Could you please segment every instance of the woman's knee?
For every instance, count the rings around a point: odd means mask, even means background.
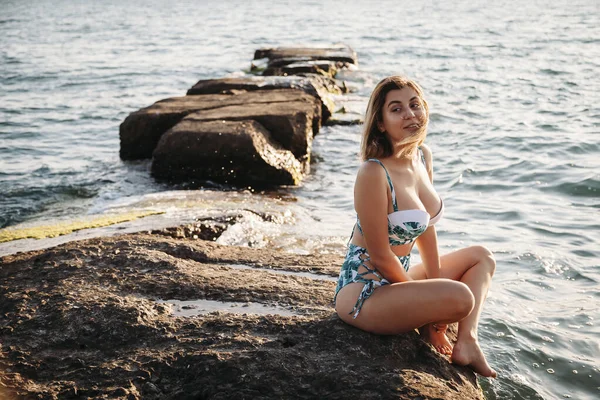
[[[496,261],[492,252],[486,247],[481,245],[472,246],[472,250],[475,254],[477,260],[477,264],[479,264],[483,266],[489,271],[490,275],[494,274],[496,267]]]
[[[444,300],[445,304],[450,306],[455,320],[458,321],[469,315],[475,306],[475,299],[473,293],[467,285],[461,282],[452,281],[452,288],[449,292],[449,298]]]

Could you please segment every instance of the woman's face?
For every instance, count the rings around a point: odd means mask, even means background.
[[[426,122],[426,111],[422,101],[414,89],[408,86],[401,89],[392,90],[387,93],[382,110],[382,121],[378,123],[378,128],[385,133],[392,142],[400,141],[419,131]]]

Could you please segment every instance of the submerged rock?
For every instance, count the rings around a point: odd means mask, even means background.
[[[133,234],[68,243],[51,249],[0,257],[0,344],[0,395],[7,399],[34,398],[101,398],[134,399],[314,398],[483,399],[474,374],[467,368],[453,366],[422,340],[416,332],[392,336],[373,335],[348,326],[337,318],[331,304],[341,255],[295,255],[275,251],[224,246],[200,240],[174,239],[160,235]],[[300,316],[267,315],[222,311],[185,318],[173,316],[168,299],[187,300],[203,299],[278,306],[291,310]],[[281,273],[286,272],[311,272],[318,279]]]

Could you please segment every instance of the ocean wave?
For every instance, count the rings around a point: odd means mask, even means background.
[[[591,154],[600,152],[600,144],[596,143],[586,142],[581,141],[574,143],[567,146],[564,149],[567,154],[573,154],[578,155]]]
[[[543,237],[552,237],[564,239],[569,238],[573,238],[586,239],[586,236],[585,236],[567,228],[558,228],[546,226],[542,226],[538,221],[532,221],[526,225],[530,230],[538,234]]]
[[[54,185],[31,187],[17,187],[0,192],[0,209],[4,211],[0,215],[0,228],[2,228],[26,221],[31,217],[48,210],[48,208],[55,204],[60,205],[76,199],[92,199],[98,195],[100,188],[91,183],[74,184]],[[72,210],[57,211],[59,214],[72,212]]]
[[[570,72],[566,71],[562,71],[548,68],[544,68],[539,70],[539,73],[544,74],[555,76],[558,75],[564,75],[571,74]]]
[[[562,129],[558,126],[555,124],[549,124],[546,123],[542,124],[538,124],[537,127],[545,131],[552,132],[556,132],[564,130]]]
[[[0,19],[0,24],[6,24],[16,22],[21,22],[22,20],[14,18],[11,18],[7,19]]]
[[[539,186],[539,190],[546,192],[552,192],[577,197],[585,197],[596,198],[600,197],[600,180],[595,177],[591,177],[575,182],[565,182],[552,185]]]

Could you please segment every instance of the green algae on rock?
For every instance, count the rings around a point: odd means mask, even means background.
[[[28,238],[39,239],[55,237],[71,233],[72,232],[85,229],[102,227],[133,220],[152,215],[163,214],[163,212],[153,211],[139,212],[127,213],[115,215],[99,216],[85,220],[69,221],[61,222],[51,225],[45,225],[23,228],[6,228],[0,230],[0,243]]]

